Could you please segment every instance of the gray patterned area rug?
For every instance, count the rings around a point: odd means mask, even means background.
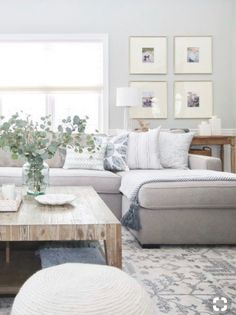
[[[188,315],[223,314],[213,311],[213,299],[216,297],[225,297],[228,302],[228,309],[227,314],[232,315],[236,315],[236,247],[228,247],[224,246],[210,247],[196,246],[192,247],[164,246],[159,249],[142,249],[128,231],[123,231],[123,258],[125,271],[142,283],[150,295],[154,300],[157,307],[157,314],[180,315]],[[215,305],[223,307],[225,305]]]
[[[123,229],[123,269],[142,284],[153,299],[157,307],[157,315],[205,315],[224,314],[213,311],[212,301],[216,297],[225,297],[228,302],[228,310],[225,314],[236,315],[236,247],[182,247],[164,246],[159,249],[142,249],[129,232]],[[0,299],[0,315],[9,315],[12,299]]]

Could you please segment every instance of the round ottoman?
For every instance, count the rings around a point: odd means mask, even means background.
[[[84,264],[65,264],[41,270],[28,279],[22,287],[15,299],[12,310],[11,315],[109,315],[152,315],[156,314],[154,304],[148,295],[138,282],[119,269],[107,266]]]

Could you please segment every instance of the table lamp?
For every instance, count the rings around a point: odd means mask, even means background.
[[[124,129],[127,130],[128,130],[128,115],[127,111],[128,107],[132,107],[139,106],[140,102],[140,96],[139,89],[132,87],[119,87],[121,88],[117,88],[116,99],[116,106],[120,107],[124,107]]]

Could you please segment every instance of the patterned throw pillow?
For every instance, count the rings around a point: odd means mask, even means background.
[[[160,141],[160,151],[161,163],[164,168],[183,169],[187,169],[188,167],[188,153],[192,140],[194,134],[190,132],[188,133],[180,133],[182,134],[167,132],[161,132],[159,137]]]
[[[103,137],[97,137],[95,141],[98,145],[99,143],[101,148],[94,153],[88,152],[85,148],[82,153],[77,152],[72,148],[68,147],[66,150],[66,155],[65,162],[63,168],[66,169],[79,169],[100,170],[104,170],[104,160],[107,144],[107,138]]]
[[[126,159],[128,143],[128,133],[120,135],[112,137],[108,140],[106,152],[104,162],[104,166],[106,170],[115,171],[123,171],[128,170],[128,167],[126,163]]]
[[[161,169],[162,167],[160,161],[159,139],[160,127],[159,128],[150,130],[147,132],[132,132],[129,134],[128,147],[128,165],[130,169]]]

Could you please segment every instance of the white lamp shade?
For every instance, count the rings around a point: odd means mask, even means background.
[[[140,100],[140,93],[139,89],[132,87],[119,87],[121,88],[117,88],[116,99],[116,106],[123,107],[130,107],[139,106]]]

